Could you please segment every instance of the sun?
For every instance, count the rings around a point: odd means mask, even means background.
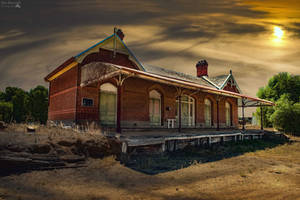
[[[273,41],[276,42],[281,42],[284,35],[284,31],[278,26],[274,26],[273,31]]]

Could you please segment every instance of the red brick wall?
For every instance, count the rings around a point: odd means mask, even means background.
[[[228,82],[227,85],[222,89],[229,91],[239,93],[239,92],[235,85],[230,85]]]
[[[76,66],[50,82],[49,101],[49,106],[48,119],[51,120],[75,120],[76,104],[77,76],[78,78],[78,67]]]
[[[99,91],[98,87],[81,87],[78,89],[77,104],[77,108],[76,119],[79,120],[90,120],[95,121],[99,120]],[[82,105],[83,101],[83,98],[93,99],[93,106],[89,107],[90,106],[84,106]]]

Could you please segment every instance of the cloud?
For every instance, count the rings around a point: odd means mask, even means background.
[[[211,76],[227,73],[232,69],[239,83],[242,90],[251,95],[255,95],[257,89],[265,84],[268,78],[281,70],[292,71],[299,74],[299,65],[296,48],[300,48],[297,37],[292,45],[280,48],[274,47],[269,38],[271,22],[288,28],[286,30],[296,35],[300,33],[299,29],[299,18],[285,24],[279,20],[275,22],[270,20],[269,16],[272,11],[268,9],[259,9],[255,6],[236,0],[225,1],[221,0],[210,1],[204,0],[150,1],[142,0],[121,0],[111,1],[89,0],[64,0],[42,1],[27,0],[22,2],[22,9],[0,9],[0,71],[0,84],[2,89],[10,84],[28,89],[38,84],[45,84],[43,78],[52,70],[69,57],[73,56],[105,38],[112,33],[114,26],[121,27],[125,34],[125,42],[142,62],[165,67],[190,74],[195,74],[195,64],[200,59],[206,59],[209,63],[209,72]]]

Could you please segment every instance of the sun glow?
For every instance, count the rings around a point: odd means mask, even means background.
[[[278,26],[274,26],[273,31],[273,42],[274,42],[278,43],[282,41],[284,35],[284,31],[279,27]]]

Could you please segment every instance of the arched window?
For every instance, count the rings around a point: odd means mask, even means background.
[[[225,104],[225,108],[226,122],[226,126],[229,127],[232,125],[232,120],[231,120],[232,118],[231,113],[232,115],[231,107],[230,102],[229,104],[226,100]]]
[[[181,124],[184,126],[194,126],[195,124],[195,102],[194,98],[191,97],[186,95],[182,95],[184,96],[181,96]],[[179,100],[177,96],[176,101],[176,120],[178,124],[179,120],[178,122],[179,109]]]
[[[151,90],[149,94],[149,111],[150,123],[151,125],[160,126],[161,124],[161,94],[155,90]]]
[[[212,122],[212,104],[210,100],[206,98],[204,101],[205,106],[204,110],[205,124],[206,127],[211,127],[213,123]]]
[[[117,88],[113,85],[110,83],[105,83],[100,86],[100,92],[99,107],[99,111],[100,117],[99,115],[101,125],[113,125],[113,127],[116,123],[116,119],[117,103]]]

